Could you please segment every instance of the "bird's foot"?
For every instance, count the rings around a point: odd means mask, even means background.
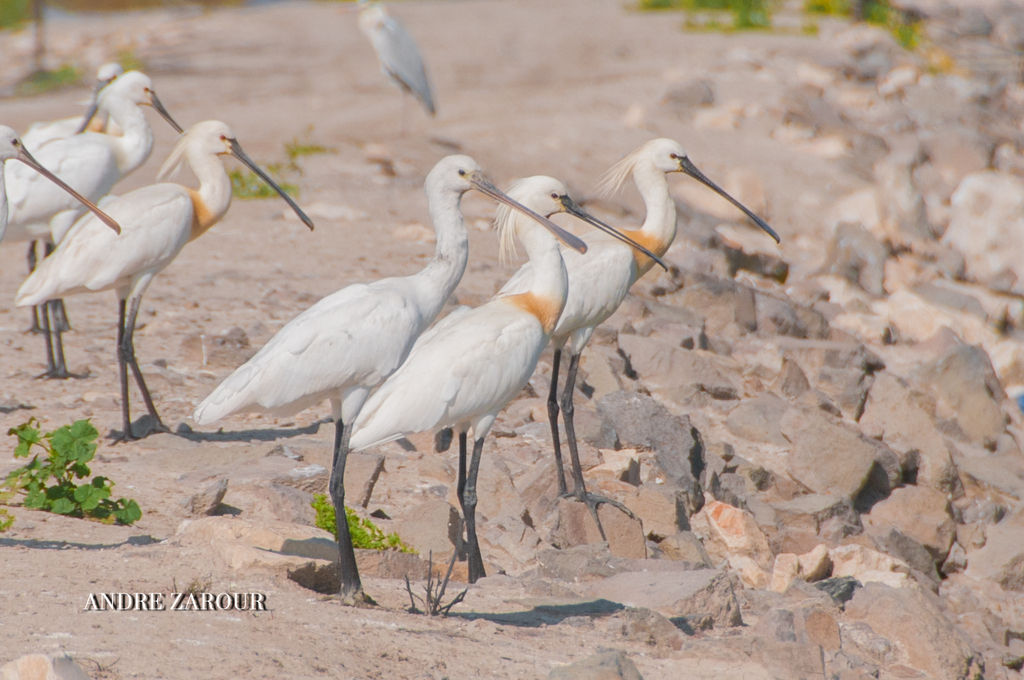
[[[348,592],[343,588],[341,592],[331,597],[340,601],[342,605],[358,608],[373,608],[379,605],[370,597],[360,587]]]
[[[92,375],[88,369],[83,373],[73,373],[64,368],[52,368],[41,374],[35,376],[35,379],[46,380],[57,379],[55,380],[78,379],[84,379],[88,378]]]
[[[600,505],[609,505],[617,509],[628,516],[631,520],[638,520],[637,516],[627,507],[620,502],[602,495],[593,493],[577,487],[571,492],[560,495],[560,497],[580,502],[585,504],[589,508],[599,527],[601,526],[597,510]]]
[[[108,435],[108,439],[110,439],[112,445],[116,445],[122,443],[136,441],[142,438],[134,435],[130,426],[122,431],[111,430]]]
[[[157,417],[148,414],[141,417],[126,431],[111,431],[109,437],[114,444],[131,441],[137,441],[154,434],[169,433],[172,431]]]
[[[29,334],[40,335],[46,332],[38,323],[36,320],[29,328],[24,331],[25,334]]]

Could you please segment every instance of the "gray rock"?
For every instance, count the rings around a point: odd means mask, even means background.
[[[819,390],[841,410],[843,415],[857,421],[861,416],[868,391],[872,383],[874,373],[884,368],[884,362],[860,343],[784,338],[779,344],[799,364],[804,373]]]
[[[962,37],[987,37],[993,32],[993,27],[992,23],[986,15],[980,8],[974,7],[964,7],[961,11],[960,15],[954,26],[956,33]]]
[[[728,400],[737,398],[739,386],[738,376],[730,375],[715,356],[706,352],[690,351],[664,341],[635,335],[624,334],[619,336],[619,349],[629,360],[630,366],[649,388],[656,389],[678,403],[684,403],[698,393],[705,393],[714,399]]]
[[[788,398],[794,399],[798,398],[810,389],[810,384],[805,374],[797,362],[786,356],[783,360],[782,368],[774,386],[782,395]]]
[[[1021,553],[1012,559],[1003,569],[998,580],[999,585],[1005,590],[1017,592],[1024,592],[1024,553]]]
[[[888,256],[887,249],[869,232],[863,226],[845,223],[840,223],[828,247],[825,263],[820,271],[825,274],[831,274],[848,279],[873,295],[880,296],[886,294],[883,286],[885,262]]]
[[[869,583],[857,590],[844,609],[847,621],[867,623],[874,633],[899,644],[907,656],[908,665],[924,672],[933,678],[944,680],[964,680],[983,677],[984,671],[983,659],[960,630],[944,616],[936,598],[929,594],[908,588],[897,589],[874,583]]]
[[[426,501],[405,513],[404,518],[396,523],[395,529],[405,542],[422,555],[426,555],[432,552],[435,560],[448,560],[459,543],[462,532],[462,521],[459,511],[453,506],[442,500]]]
[[[662,98],[662,102],[673,109],[678,113],[684,113],[693,108],[713,105],[715,100],[713,82],[707,79],[697,78],[669,86]]]
[[[644,680],[633,662],[622,651],[607,651],[595,654],[583,660],[553,670],[548,676],[549,680]]]
[[[921,368],[918,376],[930,385],[937,397],[952,409],[961,430],[974,442],[994,448],[998,437],[1006,431],[1006,419],[999,406],[1007,397],[983,348],[970,345],[958,345],[937,360]]]
[[[706,324],[706,331],[709,336],[733,340],[757,330],[757,319],[755,295],[751,288],[723,278],[699,275],[692,278],[683,289],[662,298],[664,303],[674,306],[687,307],[703,316]]]
[[[651,449],[655,454],[657,463],[664,475],[669,488],[676,488],[688,495],[687,505],[690,516],[703,506],[703,493],[699,483],[705,464],[703,443],[700,434],[690,423],[688,417],[674,417],[659,401],[643,395],[621,391],[608,395],[597,404],[598,414],[615,432],[622,447],[633,447]]]
[[[833,606],[823,606],[819,603],[813,602],[806,604],[773,608],[760,617],[752,632],[758,636],[780,642],[791,642],[801,644],[819,644],[826,653],[840,649],[840,631],[838,621],[838,610]]]
[[[873,541],[879,550],[899,559],[911,566],[911,575],[916,577],[919,582],[923,579],[928,579],[922,584],[937,590],[940,580],[936,563],[930,552],[921,543],[897,529],[891,528],[887,532],[872,536]]]
[[[790,444],[782,433],[781,424],[783,415],[790,407],[786,402],[772,394],[765,392],[754,399],[744,400],[730,412],[726,420],[726,425],[730,432],[745,439],[784,446]]]
[[[264,480],[232,484],[224,498],[224,508],[233,514],[240,510],[243,518],[258,520],[274,520],[311,526],[315,525],[315,512],[311,505],[314,496],[306,491]]]
[[[632,559],[615,557],[611,553],[606,542],[578,546],[566,549],[546,549],[538,551],[537,557],[540,564],[539,573],[542,577],[569,582],[585,583],[607,578],[619,574],[638,572],[679,572],[703,569],[705,564],[697,562],[666,560]]]
[[[888,498],[871,508],[869,534],[884,533],[886,528],[894,528],[924,547],[936,564],[942,565],[955,539],[957,531],[951,512],[951,506],[946,494],[923,486],[909,486],[894,490]]]
[[[707,492],[716,500],[743,509],[748,509],[747,504],[747,483],[743,477],[735,473],[724,473],[720,475],[713,473],[707,487]]]
[[[869,436],[881,438],[897,454],[905,481],[922,484],[957,497],[963,495],[963,487],[944,439],[931,417],[922,404],[925,399],[916,394],[899,378],[887,372],[879,372],[873,381],[860,422],[862,431]]]
[[[780,524],[791,530],[800,530],[819,535],[831,542],[837,542],[845,537],[862,533],[863,529],[860,519],[849,498],[842,496],[818,494],[811,494],[797,497],[791,500],[771,503]]]
[[[678,650],[682,645],[682,632],[674,623],[660,613],[644,608],[628,608],[615,614],[615,622],[619,626],[609,625],[609,632],[616,628],[624,639],[651,647],[659,647]]]
[[[824,339],[829,336],[829,326],[827,320],[818,312],[811,308],[802,306],[795,303],[782,293],[774,293],[770,294],[759,291],[755,295],[757,327],[762,334],[781,335],[798,338]]]
[[[1005,47],[1014,50],[1019,50],[1024,49],[1024,12],[1017,11],[1010,11],[1005,14],[996,21],[993,32],[993,36],[997,42],[1001,44]]]
[[[842,577],[830,578],[815,583],[814,587],[826,593],[833,598],[833,600],[841,604],[847,602],[854,597],[855,590],[864,586],[852,576],[844,576]]]
[[[570,548],[587,544],[599,544],[606,540],[612,555],[616,557],[638,559],[646,559],[646,547],[644,531],[640,521],[631,518],[617,508],[607,504],[600,505],[597,510],[601,523],[600,529],[586,505],[571,499],[560,498],[557,504],[558,519],[550,539],[552,544],[560,548]],[[601,527],[604,531],[604,536],[601,535]]]
[[[675,535],[666,537],[657,544],[659,548],[667,559],[674,560],[679,560],[705,566],[711,568],[713,564],[703,545],[702,540],[691,531],[682,531]]]
[[[199,492],[182,500],[181,504],[187,513],[193,516],[211,516],[223,500],[228,488],[228,481],[227,477],[221,477],[211,483]]]
[[[642,607],[655,610],[669,617],[699,615],[710,615],[716,627],[722,627],[743,625],[738,602],[729,577],[723,572],[707,569],[695,571],[621,573],[594,584],[588,590],[588,595],[635,607]]]
[[[834,422],[820,411],[797,409],[790,409],[783,418],[782,432],[794,444],[789,461],[790,474],[798,481],[816,493],[827,495],[839,495],[854,501],[872,479],[872,473],[875,466],[875,448],[863,439],[860,434]]]

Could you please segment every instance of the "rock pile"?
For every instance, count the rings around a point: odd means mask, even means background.
[[[861,182],[820,212],[821,251],[809,258],[800,246],[762,244],[724,224],[714,205],[681,206],[684,235],[668,254],[671,272],[645,280],[598,334],[581,359],[576,421],[588,486],[628,506],[636,520],[606,505],[599,512],[605,536],[584,506],[557,496],[546,407],[549,364],[499,419],[480,476],[481,543],[489,574],[503,570],[537,594],[618,603],[608,627],[676,658],[697,658],[715,677],[944,678],[1008,677],[1024,666],[1024,419],[1014,399],[1024,388],[1024,141],[1017,123],[1024,115],[1024,88],[1002,71],[966,77],[931,68],[926,56],[902,51],[883,30],[859,25],[836,35],[839,54],[819,63],[756,55],[754,68],[789,82],[776,111],[730,114],[776,121],[772,137],[842,165]],[[313,588],[331,558],[329,536],[293,524],[312,521],[291,510],[325,487],[328,472],[293,461],[268,482],[223,481],[184,503],[196,515],[213,514],[212,501],[244,505],[241,519],[202,518],[183,526],[177,540],[209,541],[235,567],[263,564]],[[414,547],[444,561],[460,546],[453,453],[435,454],[426,438],[385,447],[350,463],[350,498]],[[1017,49],[1024,13],[1008,4],[995,11],[943,9],[926,23],[937,44],[955,52],[971,42]],[[717,126],[715,79],[671,84],[662,104],[699,127]],[[555,672],[553,677],[638,677],[630,662],[610,652]],[[424,575],[420,559],[383,560],[360,556],[372,576]],[[727,188],[748,203],[766,206],[758,179],[736,174]],[[238,530],[261,511],[284,523]]]

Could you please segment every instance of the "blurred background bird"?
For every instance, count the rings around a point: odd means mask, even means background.
[[[398,20],[388,14],[379,3],[365,0],[360,0],[359,5],[361,9],[359,20],[360,29],[370,41],[378,57],[382,72],[392,80],[403,92],[402,120],[403,133],[405,125],[405,93],[410,93],[418,99],[426,111],[432,116],[437,115],[433,95],[423,62],[416,44],[412,37]]]

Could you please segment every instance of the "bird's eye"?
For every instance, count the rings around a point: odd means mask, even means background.
[[[220,135],[220,139],[223,141],[227,141],[227,139],[226,135],[222,135],[224,134]]]
[[[670,154],[670,158],[674,159],[674,160],[679,158],[679,156],[675,153],[674,152]]]
[[[460,176],[464,176],[466,175],[466,171],[464,169],[460,169],[459,168],[458,173]]]
[[[557,200],[559,199],[559,194],[556,192],[552,192],[551,194],[551,198]]]
[[[20,146],[20,140],[16,139],[14,139],[12,143],[15,148],[16,146],[16,148]]]

